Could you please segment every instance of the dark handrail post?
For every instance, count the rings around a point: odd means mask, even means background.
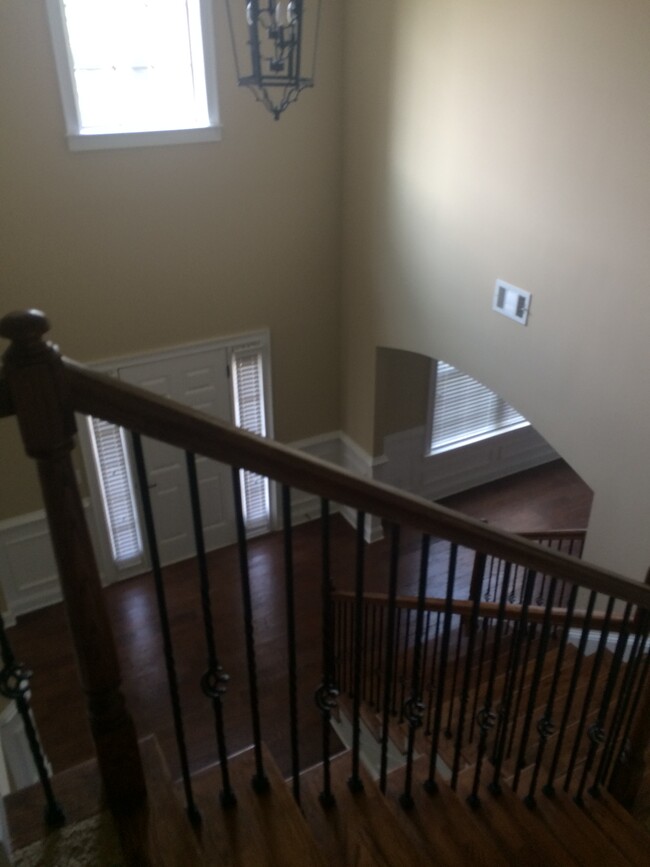
[[[134,724],[126,708],[120,688],[119,666],[113,637],[103,600],[99,575],[71,460],[75,427],[73,411],[67,399],[63,368],[58,350],[42,338],[50,328],[46,318],[39,310],[8,314],[0,322],[0,336],[13,341],[3,356],[3,369],[27,454],[36,460],[56,560],[83,688],[86,694],[91,729],[95,742],[100,771],[109,803],[116,809],[134,806],[145,799],[146,790]]]

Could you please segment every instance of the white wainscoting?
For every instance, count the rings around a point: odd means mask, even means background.
[[[415,428],[387,436],[384,441],[385,461],[377,466],[375,477],[379,480],[432,500],[437,500],[553,460],[560,457],[532,427],[525,427],[457,449],[431,456],[425,454],[426,433],[424,426]]]
[[[62,593],[44,510],[35,512],[0,522],[0,576],[7,609],[3,614],[6,626],[13,625],[17,616],[61,601]],[[96,530],[90,502],[85,500],[84,509],[94,544],[96,542]]]
[[[344,468],[363,478],[374,478],[434,500],[557,458],[556,454],[535,431],[528,428],[460,450],[433,457],[424,456],[424,428],[418,428],[385,438],[385,455],[374,459],[343,432],[336,431],[292,443],[293,447],[310,455]],[[0,576],[8,609],[4,614],[6,624],[11,625],[19,615],[61,601],[61,590],[44,512],[40,511],[0,522]],[[297,524],[320,517],[320,499],[311,493],[292,490],[292,521]],[[382,538],[382,523],[373,516],[367,516],[364,539],[369,543]],[[341,513],[352,526],[356,526],[356,510],[333,503],[330,511]],[[97,547],[97,530],[90,501],[83,503],[93,540]]]

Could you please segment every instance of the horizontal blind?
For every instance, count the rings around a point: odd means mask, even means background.
[[[106,421],[92,418],[89,425],[92,444],[98,469],[100,492],[114,561],[119,566],[124,567],[142,561],[143,548],[135,504],[133,485],[126,453],[126,448],[123,429]]]
[[[235,421],[238,426],[261,436],[266,436],[266,421],[264,403],[263,361],[261,351],[257,348],[242,348],[234,351],[232,357],[232,366]],[[249,530],[264,529],[268,527],[270,515],[269,482],[267,478],[248,471],[242,471],[240,475],[245,523]]]
[[[504,400],[481,383],[444,361],[438,361],[436,369],[433,418],[430,448],[431,452],[443,450],[462,446],[473,440],[479,439],[527,423],[525,418],[509,405]]]

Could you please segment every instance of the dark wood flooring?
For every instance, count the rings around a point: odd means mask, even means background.
[[[23,616],[8,632],[16,656],[34,671],[32,686],[33,709],[46,754],[56,772],[92,757],[93,751],[63,607],[59,604]],[[155,732],[174,777],[179,771],[152,577],[145,575],[106,587],[105,595],[122,665],[124,693],[141,737]],[[263,738],[285,776],[290,770],[287,667],[287,625],[285,604],[283,536],[278,532],[250,541],[249,553]],[[592,493],[564,463],[559,461],[445,500],[445,504],[513,531],[587,526]],[[216,761],[215,730],[210,704],[200,692],[199,681],[207,666],[198,580],[193,561],[165,568],[165,582],[191,769],[197,770]],[[293,551],[296,594],[300,733],[300,762],[303,769],[320,761],[320,719],[312,696],[321,679],[320,544],[319,521],[294,528]],[[249,700],[242,626],[242,610],[237,551],[232,546],[209,554],[212,610],[219,658],[230,679],[223,703],[229,751],[233,753],[250,745]],[[352,588],[354,578],[354,530],[338,515],[332,521],[332,579],[338,588]],[[385,589],[387,577],[387,543],[378,542],[366,549],[367,589]],[[418,539],[406,540],[403,546],[400,593],[414,593],[419,555]],[[444,577],[432,569],[429,593],[439,593]]]

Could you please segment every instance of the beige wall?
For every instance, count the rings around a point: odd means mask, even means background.
[[[68,151],[43,2],[8,0],[0,5],[0,313],[29,306],[44,309],[53,323],[52,335],[66,354],[87,361],[266,327],[271,328],[276,435],[286,441],[338,428],[341,145],[340,1],[324,3],[317,83],[276,123],[247,90],[236,88],[223,4],[217,3],[219,93],[224,134],[220,143],[79,153]],[[33,471],[21,457],[11,421],[0,422],[1,518],[39,508]]]
[[[450,361],[486,383],[523,412],[596,492],[586,556],[639,579],[650,564],[650,541],[646,528],[650,507],[650,382],[647,345],[650,328],[650,4],[645,0],[400,0],[350,0],[346,20],[350,71],[346,112],[344,351],[343,413],[345,429],[369,450],[373,445],[374,349],[387,344]],[[533,292],[530,326],[524,328],[490,311],[492,292],[497,276]]]
[[[374,436],[374,454],[381,454],[384,449],[384,438],[389,435],[406,431],[420,427],[426,427],[432,362],[428,357],[415,353],[383,347],[378,347],[376,357]]]

